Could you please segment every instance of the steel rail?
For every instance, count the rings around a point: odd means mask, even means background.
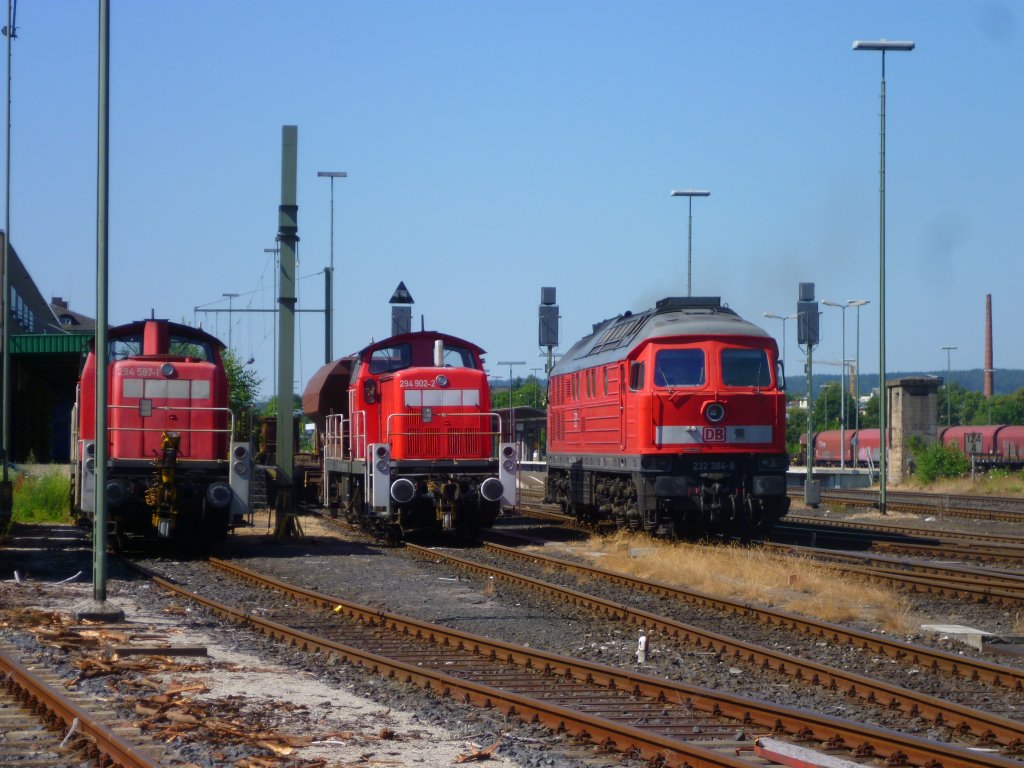
[[[108,726],[73,701],[63,693],[48,684],[0,647],[0,682],[4,687],[20,689],[28,699],[47,713],[46,719],[59,723],[65,731],[77,720],[76,730],[90,740],[93,746],[88,750],[99,765],[127,768],[159,768],[160,763],[153,761],[137,746],[132,744],[117,734]]]
[[[517,558],[536,561],[548,566],[586,574],[589,578],[599,578],[638,590],[668,597],[710,609],[751,617],[771,626],[778,626],[803,633],[835,644],[844,643],[869,650],[911,664],[951,674],[955,677],[963,676],[1024,691],[1024,671],[980,660],[887,638],[875,634],[788,612],[678,587],[661,582],[644,580],[627,575],[540,554],[522,552],[515,549],[487,542],[486,548]]]
[[[496,577],[517,586],[539,592],[575,606],[581,606],[596,613],[648,628],[653,628],[679,641],[786,675],[808,683],[843,692],[910,717],[920,717],[939,724],[955,723],[955,729],[962,734],[971,733],[983,744],[997,743],[1024,754],[1024,723],[968,707],[888,683],[723,635],[672,619],[527,576],[473,561],[453,554],[406,543],[405,549],[414,554],[487,577]]]
[[[492,658],[569,681],[586,681],[614,691],[624,691],[659,702],[685,702],[695,710],[729,718],[749,726],[756,725],[803,740],[814,739],[830,749],[848,749],[862,755],[874,755],[893,762],[947,768],[1020,768],[1021,763],[996,754],[976,751],[803,710],[667,680],[495,640],[388,613],[272,579],[224,561],[210,559],[211,564],[242,579],[265,586],[338,613],[353,621],[364,621],[393,632],[426,639],[444,648],[465,648],[482,658]],[[319,650],[420,685],[437,690],[443,695],[459,695],[467,703],[498,708],[507,715],[541,722],[599,744],[672,765],[746,767],[751,764],[737,757],[649,732],[640,728],[598,717],[415,665],[387,658],[295,630],[222,605],[220,611],[282,640]],[[215,602],[158,578],[157,584],[209,605]]]
[[[896,558],[889,555],[870,552],[853,552],[775,543],[764,543],[764,548],[816,560],[833,567],[842,567],[845,563],[876,569],[884,573],[898,574],[905,573],[928,574],[950,584],[965,584],[993,587],[1006,592],[1006,602],[1019,602],[1024,600],[1024,574],[958,565],[941,564],[925,561],[915,561]],[[1000,600],[997,594],[984,592],[984,599]]]
[[[1019,536],[969,532],[963,531],[941,531],[930,528],[898,525],[891,525],[833,518],[806,517],[789,513],[780,524],[824,528],[842,528],[870,532],[877,532],[900,537],[913,537],[945,542],[986,542],[1024,549],[1024,543]]]
[[[779,544],[768,544],[766,548],[813,560],[824,567],[870,580],[887,583],[899,589],[915,593],[938,595],[951,598],[1018,606],[1024,603],[1024,583],[1011,575],[991,574],[963,569],[958,573],[948,567],[891,560],[883,561],[881,557],[871,558],[863,554],[842,552]],[[842,560],[859,562],[838,562]]]
[[[887,498],[887,507],[896,510],[927,513],[938,513],[960,518],[1017,522],[1024,522],[1024,499],[1008,497],[961,496],[942,494],[928,494],[893,491]],[[846,504],[854,506],[877,507],[878,491],[850,489],[822,491],[820,501]],[[798,490],[788,489],[789,496],[798,496]]]
[[[990,539],[919,536],[893,534],[882,530],[873,532],[869,529],[846,530],[836,527],[786,522],[774,526],[770,537],[774,543],[781,545],[792,543],[801,545],[809,538],[812,546],[820,546],[822,541],[846,548],[865,548],[869,546],[907,553],[981,562],[1002,562],[1019,565],[1024,563],[1024,548],[1019,539],[1012,545]]]

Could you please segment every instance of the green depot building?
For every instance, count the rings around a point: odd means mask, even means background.
[[[61,297],[45,300],[12,246],[8,249],[9,291],[5,321],[8,325],[10,372],[9,378],[11,411],[9,461],[41,463],[66,462],[70,459],[71,417],[79,374],[95,332],[95,321],[71,310]],[[3,248],[4,233],[0,231],[0,254]]]

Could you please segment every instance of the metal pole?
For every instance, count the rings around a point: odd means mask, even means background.
[[[228,312],[229,318],[229,341],[228,348],[233,351],[232,330],[233,332],[233,298],[238,296],[238,293],[223,293],[221,294],[229,299],[229,308]]]
[[[845,470],[845,413],[846,383],[845,379],[846,369],[845,346],[845,314],[846,306],[844,305],[841,312],[842,318],[841,329],[842,327],[842,336],[841,351],[842,349],[841,364],[840,393],[840,418],[841,448],[841,470]]]
[[[946,385],[947,407],[947,427],[951,427],[951,402],[950,393],[951,371],[951,359],[950,355],[952,350],[955,350],[959,347],[953,346],[945,346],[941,348],[947,352],[947,374]]]
[[[12,0],[8,0],[7,21],[3,31],[7,39],[7,84],[5,166],[5,220],[3,238],[2,270],[3,274],[0,302],[0,322],[2,326],[2,401],[0,405],[0,421],[2,425],[2,445],[0,449],[0,461],[2,465],[3,501],[0,505],[0,532],[12,512],[8,506],[13,500],[8,464],[11,446],[11,408],[10,335],[11,314],[8,307],[10,294],[9,266],[10,238],[10,185],[11,129],[12,41],[16,34],[13,16]]]
[[[297,224],[296,170],[297,166],[297,126],[286,125],[282,127],[281,202],[279,207],[280,289],[278,307],[280,317],[279,332],[280,359],[278,368],[277,397],[276,464],[285,477],[284,487],[289,489],[293,473],[293,441],[294,423],[292,415],[294,357],[295,283]],[[291,509],[277,509],[278,515],[285,514]]]
[[[688,199],[689,214],[688,219],[688,250],[687,273],[687,297],[692,296],[692,195]]]
[[[335,223],[334,188],[334,178],[347,178],[347,172],[329,171],[319,171],[317,176],[330,178],[331,201],[330,228],[330,260],[329,267],[325,274],[325,363],[330,363],[333,359],[333,283],[334,261],[334,227]]]
[[[676,196],[687,197],[689,205],[688,228],[687,271],[687,296],[692,296],[692,199],[696,196],[706,197],[710,195],[709,190],[702,190],[688,189],[686,190],[673,190],[669,195]]]
[[[886,497],[888,440],[887,421],[888,401],[886,387],[885,319],[885,101],[885,51],[911,51],[915,47],[912,41],[854,41],[853,50],[881,51],[880,128],[879,178],[880,182],[879,217],[879,378],[880,453],[879,474],[879,510],[882,515],[887,513]]]
[[[97,306],[95,344],[95,423],[95,506],[93,532],[93,597],[96,602],[105,602],[107,597],[105,555],[107,543],[107,505],[108,415],[107,411],[108,389],[107,358],[108,300],[108,267],[109,133],[109,70],[110,36],[109,0],[99,0],[99,53],[97,219]]]

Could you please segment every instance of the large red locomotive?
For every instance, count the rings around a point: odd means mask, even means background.
[[[155,318],[112,328],[107,334],[108,460],[106,479],[108,519],[115,542],[122,546],[129,535],[202,543],[219,540],[248,512],[248,481],[252,471],[248,443],[231,443],[235,425],[228,404],[228,382],[221,358],[222,342],[201,330]],[[81,521],[92,521],[96,507],[96,357],[94,348],[88,355],[80,378],[72,418],[71,513]]]
[[[490,394],[482,357],[483,350],[470,342],[438,332],[422,331],[396,335],[366,347],[354,356],[342,358],[319,369],[303,393],[303,409],[315,424],[322,458],[320,503],[335,514],[339,511],[374,533],[396,540],[412,529],[453,531],[470,538],[493,523],[503,503],[515,503],[515,448],[510,444],[495,445],[500,433],[500,418],[490,410]]]
[[[596,324],[592,333],[575,344],[552,369],[549,380],[547,499],[584,521],[643,531],[659,536],[698,536],[710,533],[745,536],[762,535],[789,510],[786,493],[785,406],[784,380],[776,343],[765,331],[741,318],[715,298],[665,298],[645,312],[623,314]]]

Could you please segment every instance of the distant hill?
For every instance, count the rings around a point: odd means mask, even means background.
[[[1024,387],[1024,370],[1016,369],[996,370],[994,375],[995,393],[1002,395],[1011,394]],[[972,369],[970,370],[951,370],[950,380],[967,390],[982,392],[984,388],[984,369]],[[806,376],[803,372],[803,366],[801,363],[797,371],[787,370],[787,390],[792,394],[806,394]],[[918,372],[887,372],[886,377],[890,381],[898,378],[916,376],[934,376],[946,380],[947,370]],[[878,387],[879,378],[877,373],[865,373],[860,376],[860,391],[862,395],[869,394]],[[816,391],[823,385],[838,381],[840,377],[838,373],[814,373],[812,385]]]

